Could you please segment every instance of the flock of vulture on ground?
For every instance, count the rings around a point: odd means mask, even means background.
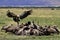
[[[59,28],[58,30],[57,25],[49,26],[45,25],[44,27],[36,24],[35,25],[34,21],[29,21],[26,23],[19,24],[19,21],[25,18],[29,15],[31,14],[32,10],[25,11],[22,15],[16,15],[8,10],[7,15],[8,17],[13,18],[14,21],[17,22],[18,25],[16,26],[12,25],[14,24],[8,25],[6,25],[1,28],[1,32],[3,29],[6,33],[9,32],[10,32],[16,35],[33,35],[40,36],[45,35],[58,34],[60,33]]]

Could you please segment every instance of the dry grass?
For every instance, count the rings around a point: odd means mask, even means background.
[[[29,8],[33,10],[32,14],[23,20],[20,21],[20,23],[24,23],[28,21],[33,21],[34,19],[35,23],[45,26],[43,25],[58,25],[58,28],[60,28],[60,10],[54,10],[48,9],[44,8],[46,9],[40,8],[39,9]],[[2,32],[0,31],[0,40],[60,40],[60,35],[56,35],[50,36],[52,35],[48,36],[18,36],[13,34],[7,33]],[[1,8],[0,11],[0,30],[1,28],[2,26],[8,24],[17,24],[11,19],[13,18],[8,18],[6,15],[7,10],[11,10],[9,11],[13,12],[18,15],[23,13],[25,10],[29,10],[30,9],[22,8],[24,9],[18,8]]]

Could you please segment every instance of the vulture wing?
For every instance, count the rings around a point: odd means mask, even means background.
[[[25,11],[21,16],[20,14],[20,19],[24,19],[25,18],[29,15],[31,14],[32,10],[28,10],[30,11]]]
[[[7,16],[10,17],[15,17],[16,15],[8,10],[7,12]]]

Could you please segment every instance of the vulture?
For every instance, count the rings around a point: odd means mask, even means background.
[[[31,15],[32,11],[33,10],[24,11],[23,14],[19,15],[17,15],[12,12],[11,13],[9,9],[7,12],[7,16],[13,19],[13,21],[17,22],[18,26],[19,25],[19,21],[25,18],[29,15]]]

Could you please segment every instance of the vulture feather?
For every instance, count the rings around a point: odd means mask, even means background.
[[[16,15],[12,12],[11,13],[8,9],[7,14],[7,16],[12,18],[13,17],[18,16]]]
[[[20,14],[20,19],[24,19],[25,18],[29,15],[31,14],[32,10],[28,10],[30,11],[25,11],[21,16]]]
[[[25,11],[24,13],[20,15],[15,15],[12,11],[11,13],[8,9],[7,14],[7,16],[11,18],[13,18],[14,21],[18,23],[20,20],[20,19],[24,19],[25,18],[29,15],[31,14],[32,10]]]

